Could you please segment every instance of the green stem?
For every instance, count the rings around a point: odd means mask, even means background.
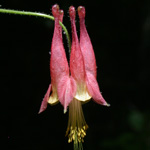
[[[54,20],[54,17],[53,16],[41,13],[34,12],[24,11],[13,10],[7,9],[0,9],[0,13],[4,13],[13,14],[20,15],[35,16],[40,17],[47,18],[51,20]],[[69,50],[70,52],[71,50],[71,43],[69,34],[67,29],[62,22],[59,22],[65,33],[67,39]]]

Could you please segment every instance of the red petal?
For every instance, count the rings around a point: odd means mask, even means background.
[[[82,54],[80,47],[79,41],[77,35],[75,21],[75,9],[72,5],[69,9],[70,18],[71,22],[72,32],[72,44],[71,48],[70,61],[70,68],[72,77],[76,80],[77,84],[79,83],[80,84],[84,82],[85,82],[85,69],[84,62]]]
[[[59,5],[56,4],[52,6],[52,13],[54,17],[54,18],[58,18],[59,14]]]
[[[78,9],[78,13],[80,21],[80,45],[84,60],[85,66],[86,71],[90,72],[92,74],[96,77],[96,61],[94,52],[92,44],[90,38],[86,29],[85,22],[85,8],[83,6],[79,6]]]
[[[59,21],[62,22],[63,22],[63,18],[64,12],[65,11],[61,10],[59,12]],[[62,27],[60,25],[60,36],[62,40]]]
[[[39,112],[40,113],[44,111],[47,107],[47,105],[49,97],[51,90],[51,84],[50,84],[48,89],[45,95],[41,104],[41,106]]]
[[[64,14],[63,10],[60,10],[59,13],[59,21],[62,22],[63,22],[63,16]]]
[[[68,111],[67,110],[67,107],[72,100],[76,92],[76,84],[73,78],[71,77],[69,78],[68,76],[64,76],[66,77],[61,78],[58,84],[58,88],[57,88],[59,100],[64,107],[64,112]]]
[[[87,85],[87,88],[89,92],[90,95],[92,96],[93,100],[99,104],[108,106],[110,104],[107,104],[107,103],[104,99],[100,92],[100,90],[97,82],[95,78],[92,74],[88,73],[87,74],[87,83],[86,81]]]
[[[83,6],[79,6],[78,9],[78,13],[80,21],[80,45],[84,60],[86,73],[87,79],[87,86],[89,93],[97,103],[104,105],[108,105],[102,96],[100,92],[98,84],[96,80],[97,71],[96,70],[96,61],[94,52],[92,44],[90,38],[86,29],[85,22],[85,8]]]
[[[51,81],[52,85],[56,85],[56,88],[60,78],[63,76],[68,75],[69,77],[69,69],[68,62],[66,57],[65,50],[63,45],[62,36],[62,28],[59,24],[59,20],[62,21],[63,19],[63,11],[59,9],[58,5],[54,5],[52,8],[52,13],[55,19],[55,25],[53,37],[52,42],[51,50],[50,67],[51,77]]]

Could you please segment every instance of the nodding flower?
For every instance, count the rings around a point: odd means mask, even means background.
[[[55,104],[60,101],[60,102],[64,107],[64,111],[68,110],[67,109],[67,107],[73,98],[76,92],[76,85],[74,79],[70,76],[69,69],[68,61],[67,60],[65,50],[63,45],[62,36],[62,28],[59,24],[59,20],[60,21],[62,22],[63,18],[63,10],[59,10],[59,6],[58,5],[54,5],[52,8],[52,13],[55,19],[54,33],[53,35],[51,49],[50,66],[50,70],[51,82],[42,102],[39,113],[40,113],[46,109],[47,107],[47,103],[51,104],[51,105]]]
[[[78,8],[78,12],[80,23],[80,46],[84,60],[86,76],[86,84],[89,94],[93,99],[93,100],[99,104],[107,106],[109,106],[109,105],[104,99],[101,94],[96,78],[97,74],[96,65],[96,61],[94,52],[92,44],[90,38],[86,29],[85,22],[85,8],[83,6],[79,6]]]
[[[88,126],[86,123],[82,109],[82,103],[88,101],[92,98],[96,102],[102,105],[109,106],[102,96],[96,79],[97,74],[96,67],[96,61],[94,52],[93,47],[85,26],[85,9],[82,5],[78,7],[78,13],[80,21],[80,42],[78,39],[76,28],[75,20],[76,12],[74,7],[70,6],[69,10],[69,14],[71,23],[72,33],[72,40],[70,58],[70,70],[66,56],[65,50],[63,45],[62,32],[62,28],[59,23],[63,21],[63,10],[59,10],[59,6],[55,4],[52,8],[52,13],[55,19],[54,33],[53,35],[51,49],[50,66],[50,70],[51,82],[42,102],[39,113],[40,113],[46,109],[48,103],[52,105],[60,101],[64,108],[64,112],[66,112],[69,105],[69,114],[68,125],[66,133],[66,136],[68,136],[68,142],[74,142],[74,150],[78,150],[82,149],[82,143],[84,140]]]

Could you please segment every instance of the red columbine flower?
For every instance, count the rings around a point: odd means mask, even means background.
[[[77,90],[73,100],[72,101],[69,106],[69,117],[68,126],[67,130],[66,135],[68,135],[68,141],[69,143],[73,141],[74,141],[74,149],[77,149],[82,146],[83,139],[86,134],[86,131],[88,127],[85,121],[82,109],[82,105],[81,101],[86,101],[90,99],[91,97],[88,92],[86,85],[86,75],[84,61],[80,47],[79,41],[77,35],[75,21],[75,9],[72,5],[69,9],[69,13],[71,22],[72,32],[72,42],[70,58],[70,67],[71,75],[74,79],[76,83],[77,87]]]
[[[46,109],[48,103],[52,105],[58,102],[58,99],[64,107],[64,111],[68,110],[67,109],[68,104],[70,103],[74,96],[76,92],[76,85],[74,80],[69,74],[69,68],[65,52],[62,40],[62,29],[60,25],[59,26],[59,21],[62,21],[63,17],[63,11],[61,10],[59,10],[59,6],[58,5],[54,5],[52,8],[52,13],[55,19],[55,24],[54,31],[51,48],[50,68],[51,82],[42,102],[39,113],[40,113]],[[51,92],[51,96],[50,94]]]
[[[83,6],[79,6],[78,9],[78,13],[80,21],[80,45],[84,60],[85,67],[86,73],[86,83],[89,94],[90,94],[94,101],[100,104],[104,105],[109,106],[104,99],[101,94],[99,88],[98,84],[96,80],[97,73],[96,68],[96,61],[94,52],[92,44],[89,36],[86,29],[85,22],[85,8]]]
[[[77,91],[75,97],[77,99],[81,101],[85,101],[90,99],[91,97],[88,92],[86,86],[86,77],[85,66],[83,56],[80,47],[79,41],[77,35],[75,21],[75,9],[72,5],[69,9],[69,13],[71,22],[72,32],[72,42],[70,58],[70,66],[71,76],[75,79],[77,86]]]
[[[84,102],[92,98],[98,103],[104,105],[108,105],[102,96],[100,92],[98,84],[96,80],[96,62],[94,53],[91,42],[85,27],[84,20],[85,16],[85,12],[84,8],[80,6],[78,9],[78,11],[80,19],[80,43],[79,43],[76,30],[75,19],[75,9],[72,5],[69,9],[69,13],[71,22],[72,32],[72,43],[70,59],[70,66],[71,76],[75,79],[77,86],[77,91],[75,96],[72,102],[70,103],[69,108],[69,119],[68,126],[66,134],[68,135],[68,142],[74,141],[75,149],[82,147],[83,138],[85,137],[88,126],[85,121],[82,109],[81,103],[82,101]]]
[[[76,30],[75,19],[76,14],[75,9],[72,5],[69,9],[69,13],[71,22],[72,32],[72,42],[70,58],[70,73],[69,68],[62,40],[62,29],[60,25],[59,26],[59,21],[63,22],[62,21],[63,17],[63,11],[59,9],[58,5],[54,5],[52,8],[52,13],[55,19],[55,25],[51,49],[50,69],[51,79],[51,83],[43,100],[41,106],[39,113],[43,111],[47,108],[47,103],[51,104],[55,104],[59,100],[64,107],[65,113],[69,104],[69,116],[68,127],[66,133],[68,136],[68,143],[74,141],[74,149],[82,149],[82,144],[84,136],[85,137],[88,126],[85,121],[82,109],[82,103],[92,98],[98,103],[104,105],[108,105],[103,98],[99,90],[98,84],[96,80],[96,62],[94,53],[92,45],[84,24],[85,13],[85,9],[81,5],[78,9],[78,12],[80,20],[80,44],[79,42]]]

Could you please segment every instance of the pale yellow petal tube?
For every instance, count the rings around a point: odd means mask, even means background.
[[[56,88],[54,87],[52,87],[52,91],[53,91],[49,98],[48,102],[50,105],[54,105],[58,103],[59,102]]]
[[[77,100],[85,102],[86,101],[90,100],[91,98],[91,97],[88,92],[85,84],[79,84],[81,85],[77,85],[77,91],[75,97]]]

